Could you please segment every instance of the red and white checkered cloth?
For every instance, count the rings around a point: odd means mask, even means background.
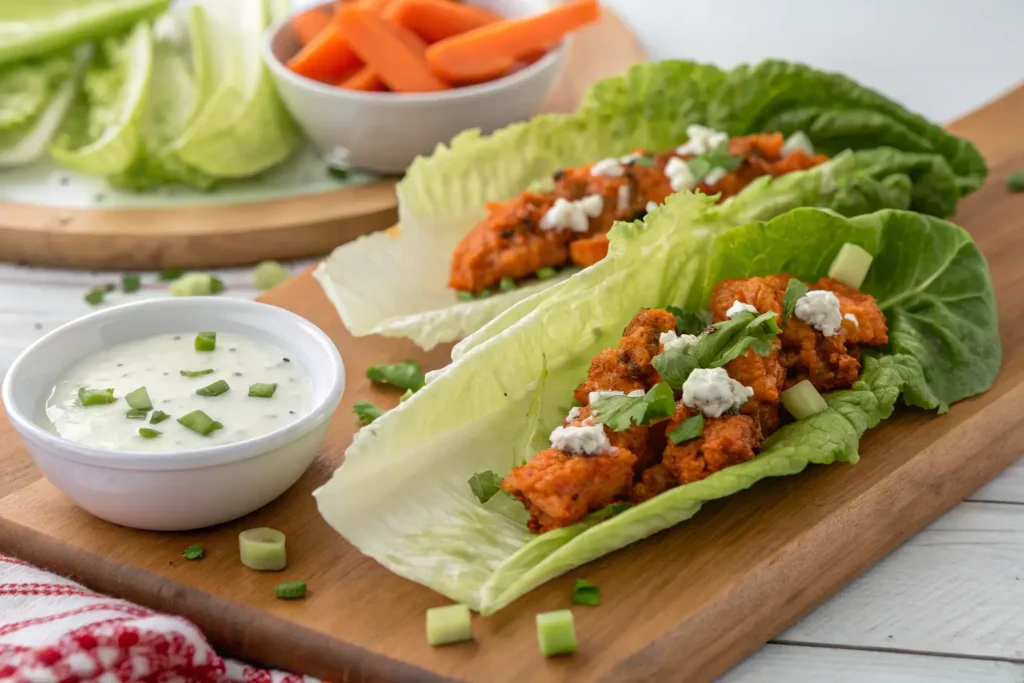
[[[140,681],[198,683],[316,683],[316,679],[254,668],[219,656],[196,627],[183,618],[162,614],[122,600],[113,599],[91,591],[72,581],[41,570],[18,560],[0,556],[0,683],[65,683],[92,681],[99,683],[116,683]]]

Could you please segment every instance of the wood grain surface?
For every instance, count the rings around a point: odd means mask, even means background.
[[[71,574],[100,590],[189,617],[220,647],[260,662],[338,680],[606,681],[661,680],[709,681],[784,629],[928,523],[987,482],[1017,458],[1024,434],[1018,406],[1024,398],[1024,299],[1018,237],[1024,197],[1006,192],[1005,177],[1024,165],[1024,137],[1011,135],[1024,117],[1023,88],[953,125],[954,131],[978,142],[992,169],[986,186],[963,202],[957,221],[971,231],[989,261],[995,283],[1005,358],[997,384],[985,395],[957,404],[941,419],[910,410],[895,416],[864,436],[860,464],[810,468],[799,476],[765,481],[738,495],[709,504],[693,520],[592,563],[543,586],[492,617],[475,619],[476,643],[432,650],[424,641],[423,611],[446,601],[429,590],[395,576],[348,545],[322,521],[309,494],[337,464],[357,425],[349,412],[353,401],[368,398],[391,406],[399,395],[371,387],[361,372],[366,365],[412,357],[433,368],[445,363],[447,348],[424,354],[401,340],[350,337],[308,273],[288,283],[264,298],[313,320],[334,339],[346,360],[348,389],[318,461],[284,497],[240,521],[209,530],[176,534],[136,532],[109,525],[79,511],[43,479],[0,498],[0,549],[59,572]],[[546,660],[537,653],[533,614],[567,606],[571,583],[578,575],[602,586],[602,606],[575,609],[581,651],[571,658]],[[237,562],[237,531],[264,524],[288,533],[291,564],[281,575],[252,573]],[[1017,523],[988,519],[984,503],[972,503],[968,516],[937,535],[965,544],[980,525],[1020,529]],[[0,461],[4,472],[25,467],[26,456],[5,423],[0,425]],[[271,587],[282,580],[306,579],[311,593],[301,602],[275,601]],[[911,577],[892,587],[898,605],[930,599],[930,591]],[[1011,637],[995,647],[966,643],[965,653],[976,657],[1021,656]],[[868,647],[887,636],[862,627],[872,616],[866,614],[846,627]],[[958,580],[986,579],[984,557],[952,574]],[[179,552],[193,542],[207,545],[206,560],[185,562]],[[967,670],[992,673],[992,681],[1016,675],[1016,669],[1001,665]],[[789,630],[787,640],[822,627],[811,618]],[[899,659],[907,668],[923,665],[920,659]]]
[[[0,261],[70,268],[109,269],[211,268],[250,264],[266,259],[289,259],[323,255],[335,247],[364,234],[390,227],[398,219],[394,185],[398,178],[386,178],[371,184],[341,188],[333,191],[244,204],[137,209],[78,209],[0,202]],[[575,34],[568,49],[564,70],[539,112],[570,112],[576,107],[587,88],[602,78],[618,74],[646,57],[634,36],[614,13],[606,9],[600,22]]]

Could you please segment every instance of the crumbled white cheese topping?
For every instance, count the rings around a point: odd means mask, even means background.
[[[788,137],[785,141],[781,149],[782,156],[787,156],[796,151],[802,151],[808,156],[814,156],[814,148],[812,143],[808,136],[801,131],[797,131]]]
[[[859,328],[859,322],[855,315],[851,313],[847,313],[842,317],[846,320],[853,322],[856,327]]]
[[[565,421],[566,423],[574,421],[578,419],[581,412],[580,407],[574,406],[570,410],[566,417]]]
[[[691,189],[699,183],[690,169],[689,164],[684,160],[678,157],[672,157],[667,163],[664,170],[665,175],[669,179],[671,187],[674,192],[678,192]]]
[[[549,437],[552,447],[569,454],[588,455],[598,455],[610,449],[611,445],[602,425],[594,424],[592,420],[588,419],[580,426],[561,426],[554,429]]]
[[[631,192],[629,184],[623,184],[618,189],[618,196],[617,211],[620,213],[627,211],[630,205],[631,199]]]
[[[753,395],[753,390],[730,378],[724,368],[698,369],[692,371],[682,386],[683,394],[682,399],[685,405],[701,412],[707,417],[720,417],[725,413],[742,405]]]
[[[752,305],[736,300],[726,312],[726,317],[731,319],[732,317],[741,312],[747,311],[753,313],[755,316],[759,314],[758,310]]]
[[[572,202],[563,198],[558,198],[549,210],[545,213],[540,222],[540,228],[559,231],[564,230],[585,233],[589,228],[588,218],[593,218],[601,215],[604,207],[604,201],[602,195],[590,195]]]
[[[597,162],[592,165],[590,172],[591,176],[614,177],[622,177],[624,174],[624,169],[620,161],[614,158],[607,158]]]
[[[728,141],[728,134],[700,125],[689,125],[687,131],[688,141],[676,149],[676,153],[682,155],[701,155],[717,148]]]
[[[659,339],[659,343],[663,345],[665,351],[675,348],[683,348],[691,346],[695,344],[699,341],[699,337],[694,335],[684,334],[679,336],[675,331],[671,330],[666,332],[661,333]]]
[[[721,168],[714,168],[705,176],[702,182],[708,185],[715,185],[725,177],[728,172]]]
[[[657,202],[652,201],[648,201],[645,208],[647,213],[650,213],[657,209],[659,205]]]
[[[811,325],[820,331],[826,337],[835,335],[841,327],[841,318],[839,301],[835,294],[829,291],[821,290],[814,290],[809,292],[797,301],[794,312],[797,318]]]

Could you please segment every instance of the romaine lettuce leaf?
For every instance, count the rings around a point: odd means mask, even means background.
[[[797,473],[810,464],[857,461],[859,436],[891,413],[902,393],[905,403],[932,409],[986,389],[993,381],[1001,356],[992,287],[985,262],[964,230],[943,221],[899,211],[885,211],[850,219],[819,209],[797,209],[765,223],[757,222],[716,233],[712,228],[724,207],[712,207],[710,198],[682,192],[641,222],[616,224],[608,258],[557,285],[507,327],[470,348],[408,400],[359,433],[332,479],[314,493],[322,516],[350,542],[388,568],[487,614],[569,569],[692,517],[704,502],[736,493],[763,478]],[[490,469],[501,475],[546,446],[547,433],[563,419],[574,387],[585,377],[591,356],[616,342],[624,326],[640,307],[705,306],[710,286],[722,277],[789,272],[811,282],[824,274],[842,243],[855,242],[877,256],[863,289],[875,295],[889,316],[891,344],[880,352],[864,353],[862,378],[852,389],[827,395],[828,410],[782,428],[767,440],[758,458],[663,494],[600,522],[594,518],[537,537],[526,532],[523,508],[500,495],[481,505],[466,482],[477,472]]]

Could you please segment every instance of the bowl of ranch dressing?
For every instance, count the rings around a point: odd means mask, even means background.
[[[10,368],[2,387],[6,411],[37,465],[52,483],[88,512],[119,525],[152,530],[187,530],[225,522],[250,513],[284,493],[314,460],[344,391],[344,366],[334,343],[315,325],[281,308],[240,299],[188,297],[127,304],[94,313],[52,331],[23,352]]]

